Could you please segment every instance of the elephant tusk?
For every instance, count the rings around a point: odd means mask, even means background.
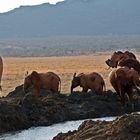
[[[112,67],[107,67],[109,68],[104,68],[107,70],[108,70]]]

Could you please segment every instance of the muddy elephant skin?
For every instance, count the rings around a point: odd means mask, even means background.
[[[139,88],[140,84],[140,80],[138,72],[133,69],[134,68],[129,69],[128,67],[123,67],[116,69],[111,72],[109,76],[110,82],[113,87],[119,96],[120,96],[122,104],[125,105],[125,94],[127,94],[129,98],[128,98],[131,103],[133,103],[133,88],[138,86]]]
[[[127,60],[123,60],[118,63],[118,66],[123,67],[125,67],[123,66],[130,68],[134,68],[140,75],[140,62],[138,60],[132,59],[125,59]]]
[[[111,58],[105,61],[105,62],[108,66],[113,68],[117,68],[119,61],[125,60],[128,59],[136,59],[136,56],[132,53],[127,51],[125,52],[117,51],[119,52],[114,52],[111,57]]]
[[[105,84],[104,80],[101,75],[95,72],[90,73],[86,74],[82,73],[76,76],[76,72],[73,76],[73,79],[71,85],[71,93],[74,91],[72,90],[78,86],[82,87],[83,91],[83,92],[87,92],[88,90],[89,89],[90,89],[98,93],[102,93],[103,91],[103,87],[105,91]]]
[[[32,73],[25,78],[23,88],[24,92],[26,93],[30,91],[31,91],[37,96],[39,96],[40,90],[43,89],[49,90],[56,93],[59,93],[61,88],[61,81],[58,75],[52,72],[43,73],[39,73],[35,71],[32,72]],[[60,90],[59,88],[60,85]]]

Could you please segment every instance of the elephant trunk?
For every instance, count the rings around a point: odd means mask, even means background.
[[[112,61],[109,59],[105,61],[108,66],[111,67],[112,67]]]
[[[73,92],[73,86],[71,86],[71,95]]]
[[[23,84],[23,92],[26,93],[27,93],[27,90]]]
[[[117,68],[118,62],[114,62],[110,59],[106,60],[105,62],[108,66],[113,68]]]
[[[33,89],[33,85],[31,86],[27,86],[23,85],[23,91],[25,94],[32,91]]]

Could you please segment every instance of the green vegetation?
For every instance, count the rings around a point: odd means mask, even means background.
[[[130,36],[82,36],[64,37],[44,38],[24,39],[12,39],[0,40],[0,55],[5,56],[19,57],[32,56],[53,56],[72,55],[77,55],[86,54],[84,55],[91,54],[101,52],[105,52],[119,50],[127,50],[140,51],[140,36],[136,35]]]

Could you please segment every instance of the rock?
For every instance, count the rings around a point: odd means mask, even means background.
[[[0,99],[0,133],[2,133],[10,131],[20,130],[26,128],[28,128],[34,126],[47,126],[52,124],[61,122],[65,121],[76,120],[92,118],[96,118],[108,116],[116,116],[121,115],[127,112],[128,113],[132,112],[132,110],[128,108],[130,107],[124,108],[120,103],[120,101],[117,95],[111,91],[106,91],[103,95],[99,95],[95,93],[91,92],[86,93],[76,92],[68,96],[68,95],[59,94],[50,92],[42,89],[40,97],[36,97],[31,93],[27,93],[26,95],[23,91],[22,85],[18,87],[12,92],[10,93],[5,97]],[[135,111],[140,111],[140,100],[139,96],[135,96]]]
[[[70,131],[66,133],[59,133],[55,138],[54,136],[53,140],[83,140],[87,139],[98,140],[140,140],[140,115],[138,114],[132,114],[128,115],[124,115],[120,117],[119,117],[115,120],[110,122],[104,121],[90,121],[92,120],[85,121],[79,126],[78,130],[76,130],[72,132]]]
[[[10,92],[7,96],[8,97],[24,97],[26,93],[24,93],[23,89],[23,85],[19,85],[21,86],[16,87],[14,91]]]
[[[7,102],[3,101],[3,103],[1,100],[0,105],[0,133],[11,131],[13,131],[27,128],[29,127],[28,120],[27,116],[21,111],[21,107],[17,105],[11,105]]]

